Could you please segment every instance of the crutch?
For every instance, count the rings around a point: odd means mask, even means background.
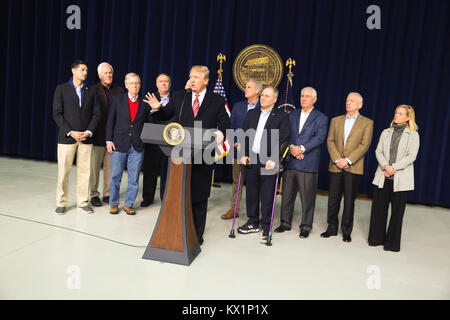
[[[234,232],[236,215],[238,204],[239,195],[241,183],[242,170],[244,166],[245,165],[240,164],[239,169],[239,175],[237,191],[235,202],[234,214],[233,219],[232,228],[229,235],[230,238],[235,238],[235,236]],[[247,160],[247,164],[248,166],[248,162]]]
[[[289,149],[289,146],[285,147],[286,143],[282,145],[281,150],[285,150],[282,156],[280,163],[279,170],[277,171],[277,175],[275,188],[273,200],[273,206],[272,210],[270,226],[269,231],[265,245],[267,246],[271,246],[272,245],[271,241],[272,237],[272,231],[273,221],[275,209],[277,192],[279,176],[280,172],[282,168],[282,163],[288,153]]]

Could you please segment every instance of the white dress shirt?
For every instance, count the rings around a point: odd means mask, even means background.
[[[299,127],[299,131],[298,133],[300,134],[305,123],[311,112],[314,108],[313,106],[309,112],[304,112],[302,108],[302,110],[300,114]]]
[[[255,136],[254,142],[252,147],[252,151],[257,154],[261,153],[260,152],[260,149],[262,137],[264,132],[264,128],[273,108],[269,109],[270,110],[264,111],[261,107],[261,112],[256,131]]]

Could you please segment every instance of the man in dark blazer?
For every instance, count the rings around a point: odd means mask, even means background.
[[[95,133],[92,138],[93,142],[93,146],[91,158],[90,190],[91,204],[94,206],[102,206],[102,202],[99,197],[100,195],[98,188],[101,168],[103,162],[103,202],[108,204],[110,192],[109,188],[110,184],[110,155],[107,151],[106,147],[105,138],[106,123],[111,103],[112,97],[124,92],[123,88],[112,83],[113,81],[113,68],[108,62],[101,62],[97,69],[100,81],[90,87],[96,92],[97,100],[100,106],[102,115]]]
[[[92,135],[94,134],[101,116],[101,111],[96,99],[95,90],[90,90],[83,84],[87,76],[88,68],[86,62],[79,60],[75,60],[71,66],[73,76],[68,82],[58,85],[54,93],[53,108],[53,117],[59,128],[58,137],[58,175],[56,197],[56,208],[55,212],[58,214],[64,214],[67,206],[69,197],[68,192],[68,181],[75,155],[77,155],[77,207],[85,213],[93,213],[92,208],[88,205],[89,197],[89,183],[92,143]]]
[[[253,139],[245,138],[246,142],[244,148],[245,155],[241,157],[241,164],[245,165],[248,164],[246,171],[246,204],[248,220],[244,225],[238,228],[238,233],[245,234],[259,232],[261,224],[264,238],[268,235],[273,205],[279,158],[273,159],[279,150],[281,145],[288,141],[290,131],[288,114],[274,106],[278,96],[278,89],[271,87],[266,87],[262,92],[260,99],[261,108],[251,110],[248,112],[243,124],[243,128],[244,132],[250,129],[256,130]],[[278,130],[278,141],[273,141],[273,137]],[[259,218],[260,204],[261,202],[261,219]]]
[[[346,114],[341,116],[336,117],[331,120],[327,140],[327,146],[330,157],[329,166],[330,178],[327,217],[328,226],[326,231],[321,234],[321,237],[327,238],[331,236],[336,236],[338,231],[338,217],[342,195],[344,195],[344,206],[341,224],[341,229],[344,242],[351,242],[351,234],[353,226],[354,210],[354,202],[356,198],[362,176],[364,173],[364,156],[368,149],[371,143],[373,131],[373,120],[362,116],[359,112],[363,104],[363,98],[358,92],[352,92],[348,94],[346,101]]]
[[[190,71],[189,84],[192,93],[184,90],[178,91],[171,95],[169,103],[163,108],[161,108],[161,103],[154,94],[147,93],[145,101],[152,107],[153,111],[152,116],[154,119],[175,121],[186,127],[194,127],[194,121],[201,121],[202,129],[219,129],[216,133],[217,137],[216,142],[221,143],[230,125],[229,117],[225,110],[225,103],[224,98],[219,95],[207,90],[207,85],[209,81],[209,69],[205,66],[193,66]],[[200,244],[202,244],[206,221],[207,206],[211,187],[213,165],[208,165],[203,160],[201,164],[192,164],[191,182],[191,186],[196,188],[191,193],[192,210],[195,228]],[[180,116],[180,114],[182,104],[183,108]]]
[[[326,116],[315,108],[314,105],[317,100],[317,94],[315,89],[311,87],[304,87],[301,92],[301,109],[293,112],[289,114],[291,132],[289,140],[291,156],[285,168],[281,209],[281,225],[273,231],[278,232],[283,232],[291,229],[293,214],[297,192],[299,192],[302,205],[302,217],[300,227],[300,238],[307,238],[312,229],[315,205],[320,155],[320,147],[325,140],[327,135],[327,130],[328,120]]]
[[[134,73],[128,73],[125,78],[125,83],[128,93],[113,97],[110,111],[108,116],[106,130],[106,139],[107,149],[111,156],[111,169],[110,192],[110,214],[116,214],[119,212],[118,208],[120,187],[123,171],[126,164],[128,176],[128,183],[124,207],[124,211],[129,215],[133,215],[136,213],[133,207],[138,192],[140,171],[142,166],[144,150],[144,145],[140,137],[144,123],[149,121],[150,113],[150,109],[142,100],[139,96],[139,92],[141,87],[140,77]]]
[[[168,164],[168,158],[162,151],[158,145],[145,143],[144,146],[143,179],[143,186],[141,207],[147,207],[153,203],[157,184],[158,172],[160,172],[160,199],[163,200],[164,192],[166,183],[166,179]],[[171,80],[169,75],[161,72],[156,79],[156,86],[158,91],[155,95],[158,100],[162,102],[162,109],[169,103],[170,97]],[[167,122],[152,118],[152,122],[158,124],[166,124]]]
[[[246,99],[235,104],[232,106],[230,121],[232,130],[242,129],[243,123],[248,111],[249,111],[255,108],[260,108],[259,99],[259,95],[261,94],[263,87],[259,81],[254,79],[249,79],[246,84],[245,91],[244,91]],[[242,190],[245,178],[245,168],[240,166],[237,156],[240,146],[238,142],[234,141],[235,152],[232,167],[232,175],[233,179],[232,188],[232,195],[230,201],[230,209],[220,217],[223,219],[232,219],[234,215],[236,201],[237,191],[239,187],[238,204],[238,208],[236,208],[236,217],[239,217],[239,212]],[[239,173],[241,169],[241,177],[240,184],[238,187],[239,179]]]

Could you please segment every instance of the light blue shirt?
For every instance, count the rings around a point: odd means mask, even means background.
[[[355,116],[351,117],[350,118],[347,114],[346,116],[344,130],[344,148],[349,135],[359,113],[358,112]]]
[[[252,151],[257,154],[261,153],[260,152],[260,149],[262,137],[264,132],[264,128],[273,108],[272,108],[267,111],[263,111],[261,107],[261,112],[258,123],[255,136],[254,142],[252,147]]]
[[[169,95],[166,97],[162,97],[161,95],[161,99],[162,107],[163,107],[167,105],[169,101]]]
[[[347,114],[346,116],[344,130],[344,148],[349,135],[359,113],[358,112],[355,116],[351,117],[350,118]],[[345,158],[350,165],[352,165],[352,162],[347,157]],[[337,161],[338,160],[334,161],[337,162]]]
[[[257,103],[259,102],[259,99],[257,99],[254,103],[250,103],[248,102],[247,108],[247,112],[255,108]]]

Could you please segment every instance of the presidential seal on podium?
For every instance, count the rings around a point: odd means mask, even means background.
[[[173,122],[166,125],[163,130],[163,137],[166,143],[173,146],[180,144],[184,140],[185,136],[185,131],[183,127],[183,126],[178,123]]]

